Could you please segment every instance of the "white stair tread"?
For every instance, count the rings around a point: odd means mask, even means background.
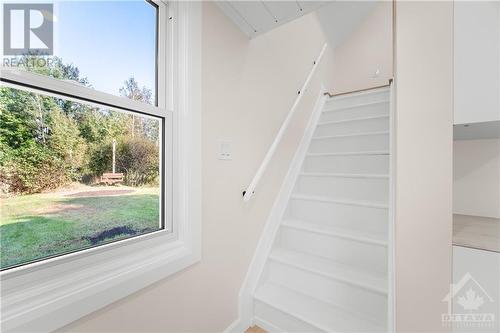
[[[361,270],[355,267],[333,261],[332,260],[309,254],[279,247],[272,250],[269,258],[275,261],[327,277],[374,292],[381,294],[387,294],[387,276],[374,272]]]
[[[389,118],[389,115],[380,115],[382,116],[378,116],[360,117],[347,119],[331,121],[327,121],[319,123],[318,122],[318,126],[320,126],[336,124],[351,122],[368,120],[381,119],[385,118]]]
[[[348,200],[342,200],[331,198],[327,196],[321,196],[311,195],[296,193],[291,196],[292,199],[296,199],[312,201],[330,202],[335,203],[348,205],[368,207],[386,209],[389,207],[386,203],[382,203],[370,201]]]
[[[302,294],[281,286],[267,282],[257,289],[255,295],[255,299],[269,305],[319,329],[328,332],[377,332],[385,330],[376,324],[359,317],[354,314],[309,296]]]
[[[305,220],[286,219],[282,221],[282,226],[301,230],[314,233],[336,237],[380,246],[387,246],[387,235],[384,233],[367,232],[363,230],[343,228],[322,224],[313,223]]]
[[[307,156],[313,157],[334,156],[347,156],[368,155],[390,155],[389,151],[357,151],[353,152],[343,152],[313,153],[307,153],[306,157]]]
[[[323,114],[326,113],[334,112],[343,111],[351,109],[360,108],[368,106],[381,104],[385,104],[389,103],[389,99],[383,99],[385,100],[356,103],[355,103],[348,105],[340,106],[336,106],[334,101],[330,101],[327,105],[325,110],[322,111]],[[333,105],[333,107],[330,106]]]
[[[317,140],[334,139],[339,138],[354,137],[365,136],[388,135],[390,131],[376,131],[374,132],[364,132],[358,133],[346,134],[327,136],[321,136],[313,137],[312,140]]]
[[[370,174],[366,173],[366,174],[344,173],[338,173],[318,172],[304,172],[300,173],[301,176],[318,177],[326,177],[347,178],[384,178],[388,179],[390,175],[386,174]]]

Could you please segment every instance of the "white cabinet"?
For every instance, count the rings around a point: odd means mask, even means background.
[[[455,104],[454,111],[454,124],[465,124],[500,120],[500,1],[455,1],[454,8],[454,100]]]
[[[482,323],[478,322],[474,323],[455,323],[453,332],[500,332],[500,253],[496,252],[480,250],[458,246],[453,246],[453,282],[455,285],[454,295],[451,299],[452,303],[452,309],[454,314],[474,314],[479,315],[490,314],[494,314],[493,323]],[[467,324],[472,325],[484,324],[482,328],[467,326]]]

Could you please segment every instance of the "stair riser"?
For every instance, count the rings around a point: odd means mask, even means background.
[[[385,317],[387,306],[387,299],[386,295],[374,292],[342,282],[314,273],[277,262],[271,261],[269,264],[270,278],[273,283],[279,284],[329,303],[334,304],[340,304],[345,308],[355,313],[359,314],[364,318],[370,318],[381,324],[385,324]]]
[[[325,105],[325,109],[339,108],[344,107],[348,107],[353,105],[370,103],[374,103],[382,101],[389,101],[389,90],[382,90],[382,91],[363,93],[348,96],[346,95],[335,97],[327,101]]]
[[[295,193],[322,196],[326,196],[333,199],[344,200],[352,200],[371,201],[379,203],[387,203],[389,190],[389,182],[388,178],[350,178],[338,177],[316,176],[309,176],[301,175],[299,178],[295,187]]]
[[[386,247],[372,244],[369,244],[353,240],[335,237],[282,226],[281,225],[279,239],[279,246],[306,253],[323,257],[342,263],[348,264],[363,269],[381,273],[387,272],[387,251]]]
[[[320,117],[319,123],[331,121],[337,121],[348,120],[357,118],[379,116],[384,116],[389,115],[389,103],[379,103],[375,104],[371,104],[350,108],[335,110],[332,108],[329,109],[334,111],[330,111],[326,108]]]
[[[374,135],[369,135],[346,137],[341,137],[321,139],[313,139],[309,149],[309,153],[335,153],[339,152],[366,151],[387,151],[389,148],[389,138],[388,134],[376,134]]]
[[[349,205],[326,202],[314,201],[310,200],[292,199],[288,206],[286,214],[288,218],[308,221],[338,227],[352,228],[358,230],[371,231],[377,233],[386,233],[388,222],[388,210],[384,209]]]
[[[339,156],[307,156],[304,163],[303,170],[307,172],[319,172],[342,173],[358,173],[389,174],[389,155],[341,155]]]
[[[271,331],[275,328],[281,329],[281,332],[324,332],[317,328],[289,314],[283,312],[269,305],[258,300],[254,300],[254,313],[255,317],[263,319],[264,322],[259,324],[263,324],[268,327],[261,327],[264,329],[268,329]],[[272,324],[268,326],[264,323],[266,323]],[[259,323],[256,322],[257,326]]]
[[[389,128],[389,119],[385,117],[383,118],[370,119],[353,121],[338,123],[326,124],[318,125],[315,131],[314,136],[326,136],[359,133],[368,132],[383,131],[387,131]]]

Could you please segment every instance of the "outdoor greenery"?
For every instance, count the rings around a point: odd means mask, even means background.
[[[29,92],[5,86],[0,88],[0,262],[0,268],[6,268],[50,256],[57,255],[160,229],[159,157],[160,147],[160,123],[157,119]],[[87,79],[81,75],[77,67],[65,64],[57,57],[43,67],[30,67],[25,69],[91,88]],[[147,103],[152,103],[152,92],[130,77],[117,92],[124,97]],[[117,186],[103,186],[99,181],[102,174],[112,172],[112,141],[116,142],[116,172],[124,173],[124,183]],[[30,60],[31,56],[25,56],[25,63],[38,63]]]
[[[108,109],[94,107],[89,105],[37,94],[6,87],[1,87],[0,93],[0,190],[5,194],[28,194],[51,190],[74,181],[90,183],[105,172],[110,172],[112,168],[112,156],[111,147],[113,139],[117,141],[117,172],[125,173],[125,184],[137,186],[158,183],[159,120]],[[86,78],[80,76],[78,68],[70,65],[64,65],[60,59],[55,58],[45,67],[29,67],[32,71],[64,80],[72,80],[80,84],[91,87]],[[144,87],[141,88],[134,78],[129,78],[120,90],[120,95],[151,104],[151,91]]]

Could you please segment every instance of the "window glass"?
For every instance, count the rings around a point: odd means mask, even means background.
[[[1,197],[0,248],[1,265],[2,269],[163,229],[161,189],[163,179],[162,164],[163,128],[162,119],[140,114],[75,102],[62,98],[56,98],[7,87],[0,87],[0,191]],[[123,95],[144,98],[144,90],[136,90],[133,80],[129,80],[121,89]]]
[[[128,97],[156,105],[157,87],[156,71],[157,57],[157,31],[158,7],[151,2],[138,0],[130,1],[54,1],[50,8],[30,11],[30,19],[36,27],[43,19],[52,22],[52,32],[47,32],[48,36],[40,33],[30,35],[30,44],[24,40],[21,22],[23,16],[15,15],[20,12],[18,8],[8,14],[12,21],[12,45],[32,45],[29,50],[24,51],[22,55],[10,55],[4,50],[3,66],[19,68],[62,79],[78,81],[79,83],[110,94],[123,95],[121,89],[126,81],[133,81],[142,92],[140,95],[132,95]],[[34,48],[40,43],[53,44],[52,50],[46,51]]]

